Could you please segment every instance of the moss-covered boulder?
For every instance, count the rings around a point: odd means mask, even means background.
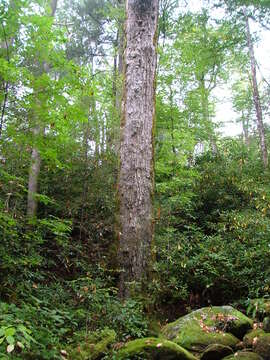
[[[270,335],[269,333],[265,333],[262,329],[257,329],[249,332],[245,335],[244,340],[243,340],[246,347],[249,347],[253,349],[253,351],[260,355],[262,358],[266,360],[270,360]]]
[[[142,339],[139,339],[129,342],[118,352],[117,356],[117,360],[136,359],[139,357],[144,359],[155,360],[164,360],[162,359],[171,360],[196,360],[196,358],[189,352],[173,342],[158,338],[146,338]]]
[[[264,360],[257,354],[252,352],[246,351],[240,351],[232,355],[228,356],[222,359],[225,360],[238,360],[236,359],[243,360]]]
[[[260,355],[264,360],[270,360],[270,334],[267,334],[266,332],[266,334],[258,336],[258,337],[254,339],[253,344],[253,351]]]
[[[203,353],[200,358],[202,360],[219,360],[228,355],[232,354],[233,352],[232,348],[230,348],[230,347],[218,344],[212,344],[207,347]]]
[[[268,333],[270,333],[270,317],[268,316],[264,318],[263,321],[263,330]]]
[[[233,348],[234,348],[239,341],[237,337],[242,338],[247,331],[252,328],[252,320],[251,320],[240,312],[229,306],[223,306],[221,307],[210,307],[197,310],[165,326],[162,331],[162,335],[167,339],[170,340],[191,351],[198,352],[203,352],[209,344],[219,344]]]
[[[243,340],[245,347],[253,347],[253,345],[259,337],[265,335],[266,333],[261,329],[255,329],[250,331],[245,335]]]

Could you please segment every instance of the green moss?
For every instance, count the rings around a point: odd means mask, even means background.
[[[109,345],[115,342],[116,334],[114,330],[104,329],[103,331],[90,333],[86,339],[78,344],[75,348],[68,350],[69,359],[80,360],[94,360],[100,358],[101,355],[105,354],[108,350]]]
[[[232,355],[226,357],[222,360],[233,360],[237,359],[244,360],[264,360],[257,354],[252,352],[244,351],[240,351]]]
[[[244,339],[244,343],[246,347],[250,347],[251,348],[265,360],[270,359],[270,335],[269,333],[265,333],[262,329],[251,330],[248,334],[245,335]]]
[[[168,339],[173,341],[187,349],[198,352],[202,352],[208,345],[215,344],[220,344],[234,348],[239,341],[235,336],[239,336],[240,339],[252,325],[252,321],[243,314],[229,306],[225,306],[221,307],[215,307],[203,308],[193,312],[167,325],[162,331],[163,336]]]
[[[263,330],[268,333],[270,332],[270,317],[268,316],[264,318],[263,321]]]
[[[144,339],[139,339],[132,341],[128,343],[118,352],[117,359],[121,360],[134,359],[140,356],[144,359],[155,360],[163,359],[170,360],[197,360],[194,356],[186,350],[174,343],[163,339],[155,338],[146,338]]]
[[[152,319],[149,321],[148,334],[150,337],[159,337],[160,332],[161,330],[161,326],[159,322],[155,319]]]
[[[252,330],[245,335],[243,341],[246,347],[252,347],[253,345],[254,339],[266,334],[262,329],[255,329],[257,330]]]
[[[263,334],[265,335],[260,335],[253,344],[253,348],[255,352],[261,356],[264,360],[270,360],[270,334]]]
[[[173,341],[182,346],[190,350],[197,352],[202,352],[208,345],[218,343],[226,346],[235,347],[239,340],[230,334],[213,332],[205,332],[200,329],[196,326],[191,326],[190,328],[180,332],[179,334]]]

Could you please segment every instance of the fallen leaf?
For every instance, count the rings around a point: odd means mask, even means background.
[[[14,344],[11,344],[7,346],[7,353],[11,353],[14,349]]]

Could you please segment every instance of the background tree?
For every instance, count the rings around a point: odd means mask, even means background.
[[[268,154],[265,136],[264,124],[263,123],[263,118],[261,102],[258,88],[256,70],[256,61],[254,51],[253,41],[252,41],[249,23],[249,18],[246,10],[244,10],[245,19],[246,23],[246,31],[247,41],[249,52],[251,71],[252,86],[253,94],[254,108],[255,106],[256,112],[257,125],[260,141],[260,145],[263,163],[265,168],[268,166]]]
[[[230,0],[226,0],[224,1],[220,1],[217,6],[224,6],[227,11],[230,15],[234,22],[240,24],[244,30],[246,37],[246,46],[249,57],[250,65],[250,69],[254,107],[256,111],[256,118],[258,135],[259,135],[261,155],[264,166],[266,169],[268,165],[268,154],[265,133],[265,126],[263,122],[263,118],[261,102],[257,80],[257,67],[254,49],[254,41],[250,29],[249,21],[252,19],[263,27],[267,27],[265,24],[269,16],[269,5],[268,7],[264,1],[239,1],[233,4]]]
[[[30,218],[36,216],[37,208],[37,200],[36,196],[38,188],[38,179],[40,171],[40,166],[41,160],[39,150],[34,146],[31,155],[31,162],[29,174],[28,187],[27,214]],[[33,122],[33,138],[35,142],[40,135],[44,134],[45,129],[41,119],[42,115],[42,108],[41,101],[45,102],[42,98],[42,101],[39,94],[34,94],[34,97],[36,97],[36,102],[33,106],[33,111],[31,115]],[[42,63],[34,64],[40,69],[36,69],[41,79],[45,73],[49,76],[49,65],[46,59],[40,58]],[[49,16],[53,19],[54,18],[57,6],[57,0],[51,0],[50,5],[49,3],[50,12]],[[41,83],[34,91],[42,94],[46,91]],[[50,44],[48,42],[47,47],[48,50]]]

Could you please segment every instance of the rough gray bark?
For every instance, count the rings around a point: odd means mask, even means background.
[[[254,48],[252,40],[251,35],[249,24],[249,19],[246,13],[245,15],[246,21],[246,33],[249,52],[250,62],[251,68],[252,86],[253,96],[253,100],[256,112],[257,127],[259,135],[260,141],[260,146],[263,163],[266,169],[268,165],[268,154],[266,142],[265,137],[265,133],[262,115],[262,109],[257,82],[256,69],[256,62],[254,52]]]
[[[32,217],[36,216],[38,203],[37,202],[36,194],[38,189],[38,179],[40,171],[41,161],[40,153],[37,147],[33,146],[31,157],[30,169],[29,173],[28,184],[27,212],[27,217]],[[34,114],[34,119],[35,125],[33,129],[33,135],[34,139],[38,139],[37,138],[44,133],[44,128],[41,124],[41,122],[38,118],[38,114]],[[50,15],[52,17],[56,16],[55,15],[58,0],[51,0],[50,5],[51,12]],[[41,72],[45,73],[49,72],[49,66],[47,63],[43,63],[41,67]]]
[[[153,240],[153,225],[152,200],[154,188],[153,181],[153,132],[155,113],[155,83],[156,61],[156,37],[158,14],[158,0],[126,0],[126,22],[125,26],[126,44],[124,55],[124,84],[122,113],[120,159],[119,192],[120,217],[119,222],[119,249],[118,258],[121,271],[119,287],[121,297],[128,297],[130,290],[130,283],[135,282],[141,283],[148,276],[151,262],[151,252]]]

